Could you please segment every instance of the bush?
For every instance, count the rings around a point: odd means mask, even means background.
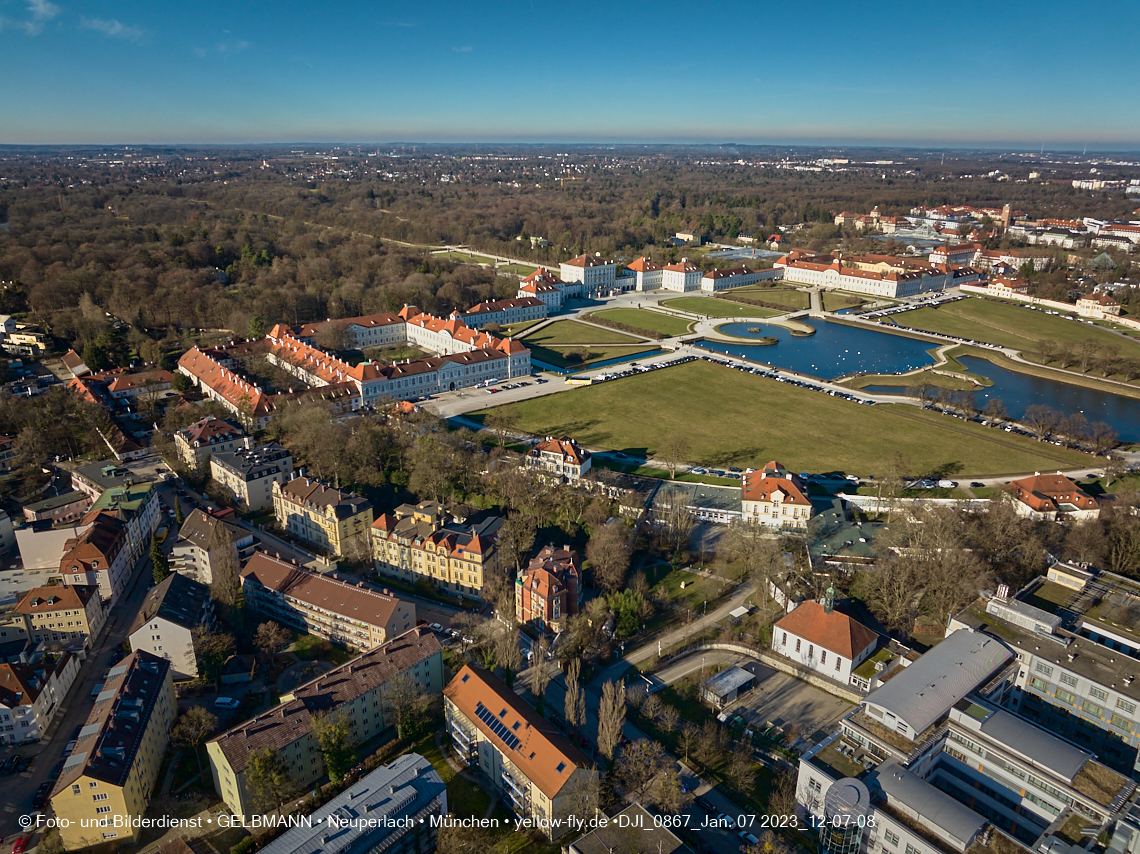
[[[255,841],[252,836],[243,839],[230,848],[230,854],[248,854],[255,849],[256,845]]]

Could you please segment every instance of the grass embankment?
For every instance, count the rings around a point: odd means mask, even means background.
[[[521,338],[528,345],[538,345],[549,346],[586,344],[635,344],[638,340],[633,336],[614,330],[605,329],[571,320],[559,320]]]
[[[690,331],[691,323],[686,320],[658,312],[642,309],[608,309],[592,313],[591,315],[629,326],[642,329],[669,337],[684,335]]]
[[[733,289],[727,293],[733,296],[738,296],[748,299],[754,299],[783,306],[789,311],[803,310],[810,307],[810,295],[805,292],[789,288],[747,286],[743,288]]]
[[[862,389],[871,386],[885,386],[898,387],[900,392],[924,382],[947,390],[975,390],[981,387],[991,387],[995,384],[991,379],[983,375],[971,372],[947,351],[941,363],[902,375],[890,374],[868,374],[844,380],[841,384],[854,389]],[[932,358],[937,358],[936,348],[930,351]]]
[[[648,344],[632,347],[599,345],[576,347],[558,347],[530,346],[533,359],[564,369],[585,369],[596,363],[646,352],[653,349],[653,345]]]
[[[1039,352],[1038,342],[1048,340],[1061,344],[1077,344],[1089,340],[1115,347],[1122,357],[1140,358],[1140,341],[1122,338],[1094,325],[999,301],[972,298],[944,304],[936,308],[923,308],[890,316],[900,326],[958,336],[1032,353]]]
[[[847,308],[854,308],[864,304],[866,300],[860,298],[849,294],[830,291],[823,291],[822,296],[822,306],[825,311],[836,311]]]
[[[517,336],[534,326],[545,321],[540,319],[529,321],[521,322],[504,327],[502,327],[499,334],[503,336]]]
[[[698,297],[694,296],[663,300],[661,304],[669,308],[712,317],[736,318],[741,317],[770,317],[785,313],[774,309],[710,297]]]
[[[960,345],[947,352],[952,356],[972,356],[982,359],[1009,370],[1062,382],[1066,382],[1127,397],[1140,398],[1140,386],[1131,385],[1114,382],[1107,382],[1100,378],[1087,374],[1078,374],[1054,369],[1040,364],[1016,362],[1002,354],[984,348],[967,345]]]
[[[1090,456],[905,405],[862,406],[815,392],[704,362],[691,363],[514,404],[519,428],[538,435],[568,435],[583,443],[650,457],[659,452],[668,438],[683,430],[689,441],[688,461],[715,466],[759,466],[776,458],[795,470],[822,471],[840,470],[862,475],[886,470],[896,452],[904,454],[913,470],[933,470],[948,463],[961,462],[963,475],[990,475],[1074,468],[1090,465]]]

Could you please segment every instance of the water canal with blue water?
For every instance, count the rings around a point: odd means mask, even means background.
[[[803,322],[817,330],[813,336],[795,336],[785,327],[754,323],[727,323],[717,327],[721,333],[744,339],[769,337],[778,339],[778,344],[768,346],[705,340],[699,345],[710,352],[732,355],[823,379],[831,379],[856,373],[890,374],[907,372],[934,362],[929,352],[936,343],[848,325],[804,318]],[[976,357],[960,357],[960,361],[968,371],[990,378],[994,385],[974,393],[980,409],[992,398],[1000,398],[1012,418],[1021,418],[1030,404],[1043,404],[1068,414],[1080,411],[1090,421],[1103,421],[1111,425],[1122,440],[1140,441],[1140,400],[1080,386],[1012,371]],[[873,393],[902,393],[906,389],[896,386],[871,386],[863,390]]]

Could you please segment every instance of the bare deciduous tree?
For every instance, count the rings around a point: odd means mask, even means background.
[[[585,724],[585,699],[579,679],[581,670],[581,660],[575,657],[568,663],[565,676],[566,691],[564,701],[564,714],[567,725],[575,729]]]
[[[624,583],[630,560],[629,531],[623,523],[605,524],[595,531],[588,544],[586,551],[595,582],[600,588],[610,591],[621,589]]]
[[[612,761],[614,757],[614,752],[622,737],[622,728],[625,720],[626,696],[624,684],[608,681],[603,685],[599,716],[598,747],[603,756]]]

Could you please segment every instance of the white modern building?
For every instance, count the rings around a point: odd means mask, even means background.
[[[196,678],[200,672],[194,645],[194,634],[200,629],[208,630],[212,626],[214,614],[209,588],[177,573],[173,573],[149,591],[132,625],[128,636],[132,651],[144,650],[170,662],[172,675],[175,681]]]

